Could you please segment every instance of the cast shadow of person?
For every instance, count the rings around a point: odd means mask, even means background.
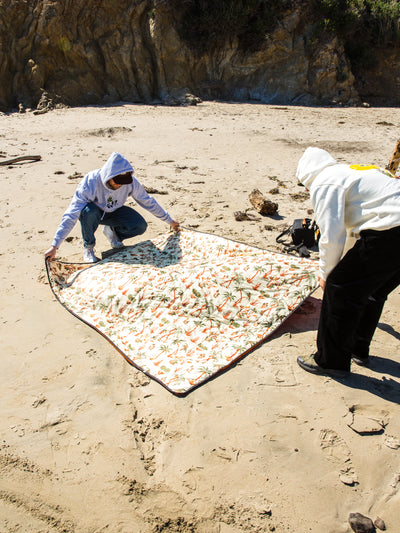
[[[352,362],[352,371],[347,378],[332,378],[339,382],[344,386],[355,389],[364,390],[393,403],[400,404],[400,363],[392,359],[371,355],[368,369],[378,376],[365,375],[357,372],[357,365]],[[309,297],[291,316],[286,319],[276,331],[272,334],[270,338],[274,338],[279,337],[283,334],[289,332],[293,334],[306,331],[317,331],[321,304],[321,301],[313,297]],[[387,333],[400,340],[400,334],[389,325],[384,323],[379,323],[378,328]]]
[[[355,364],[352,365],[352,371],[347,378],[331,378],[341,383],[344,386],[354,389],[364,390],[389,402],[400,404],[400,363],[392,360],[377,356],[370,356],[370,360],[368,369],[373,372],[382,376],[374,376],[357,373]]]
[[[71,277],[69,277],[68,281],[62,280],[63,283],[57,282],[64,287],[71,287],[83,273],[102,264],[119,262],[128,265],[150,265],[157,269],[161,269],[178,263],[182,260],[183,254],[180,245],[180,238],[179,231],[168,236],[163,247],[158,248],[151,240],[143,241],[134,245],[125,247],[120,249],[112,249],[102,254],[102,261],[91,264],[86,264]],[[49,269],[48,262],[45,267]]]
[[[168,236],[162,248],[158,248],[151,240],[143,241],[139,243],[119,249],[112,249],[102,253],[103,262],[121,262],[130,265],[151,265],[157,268],[163,268],[180,262],[183,256],[180,244],[180,232],[175,232]]]
[[[333,377],[331,378],[339,382],[344,386],[354,389],[364,390],[389,402],[400,404],[400,383],[393,378],[384,376],[380,379],[375,377],[355,373],[351,373],[347,378],[337,378]]]
[[[342,384],[348,387],[355,389],[365,390],[390,402],[400,404],[400,363],[392,359],[379,356],[371,355],[369,362],[368,369],[373,372],[382,376],[378,377],[367,375],[356,373],[356,364],[352,364],[352,372],[349,377],[341,380]],[[391,335],[396,339],[400,340],[400,333],[395,330],[392,326],[384,323],[379,323],[377,328]]]
[[[387,333],[391,335],[398,340],[400,340],[400,333],[396,331],[393,327],[387,324],[383,323],[379,323],[378,326],[378,328]]]

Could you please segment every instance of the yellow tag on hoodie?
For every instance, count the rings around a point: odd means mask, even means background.
[[[375,165],[361,165],[356,164],[352,165],[349,165],[349,168],[356,170],[364,171],[373,169],[377,169],[380,170],[390,177],[398,178],[400,177],[396,176],[386,169],[383,169]]]

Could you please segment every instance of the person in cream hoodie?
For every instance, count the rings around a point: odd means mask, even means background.
[[[83,253],[84,261],[92,263],[99,260],[95,254],[94,247],[96,242],[95,233],[99,225],[103,225],[105,234],[113,248],[123,248],[123,240],[142,234],[146,231],[147,224],[144,218],[135,210],[124,205],[130,195],[138,204],[171,226],[174,231],[179,231],[179,222],[175,221],[157,202],[154,198],[147,193],[142,185],[134,176],[134,169],[126,158],[117,152],[113,152],[105,164],[99,169],[89,172],[79,184],[68,208],[62,217],[61,223],[58,227],[51,246],[45,253],[45,258],[51,260],[55,258],[58,248],[74,227],[78,219],[80,220],[83,243]]]
[[[350,369],[351,360],[362,365],[368,365],[370,344],[388,295],[400,284],[400,180],[387,171],[373,165],[350,165],[338,163],[326,150],[309,146],[299,161],[297,171],[297,179],[310,191],[310,199],[321,234],[319,242],[319,276],[320,286],[324,291],[317,337],[317,351],[311,355],[298,357],[297,362],[305,371],[325,375],[346,376]],[[356,241],[353,247],[343,255],[347,236],[355,237]]]

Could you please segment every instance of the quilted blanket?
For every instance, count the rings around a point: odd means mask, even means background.
[[[231,365],[267,338],[318,286],[316,261],[271,252],[221,237],[184,229],[178,233],[170,233],[127,247],[95,264],[65,263],[56,261],[46,262],[50,285],[57,299],[66,309],[107,338],[126,360],[177,395],[183,395]]]

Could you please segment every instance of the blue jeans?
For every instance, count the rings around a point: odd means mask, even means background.
[[[81,212],[79,218],[81,225],[81,229],[84,247],[89,248],[93,248],[96,242],[95,233],[99,225],[110,226],[115,232],[120,241],[142,234],[147,230],[147,223],[141,215],[133,209],[127,206],[123,206],[112,212],[107,213],[102,210],[94,203],[88,203]]]

